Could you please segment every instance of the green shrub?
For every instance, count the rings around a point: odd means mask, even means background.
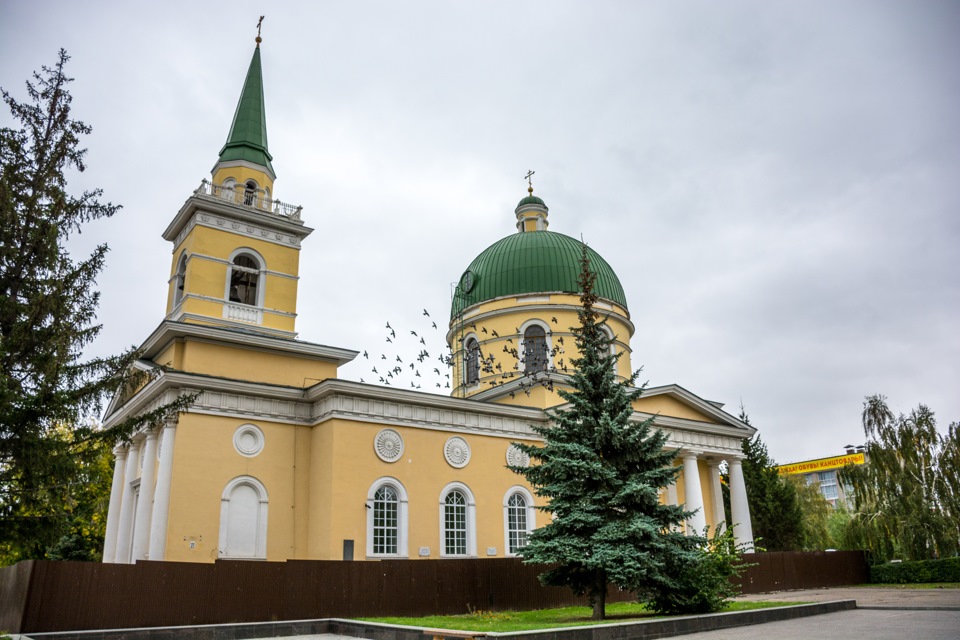
[[[721,610],[740,592],[729,579],[745,570],[748,565],[741,562],[744,546],[735,543],[732,529],[721,528],[709,541],[708,547],[688,555],[679,561],[676,557],[667,558],[666,573],[672,579],[654,587],[640,590],[637,597],[653,611],[660,614],[675,615],[712,613]],[[706,528],[703,535],[707,538]]]
[[[894,563],[888,563],[872,566],[870,570],[870,579],[872,583],[889,584],[923,583],[940,582],[960,582],[960,558],[955,557],[946,559],[913,561]]]

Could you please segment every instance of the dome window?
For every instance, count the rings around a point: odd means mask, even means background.
[[[523,333],[524,374],[531,374],[547,370],[549,361],[545,329],[542,326],[534,324],[529,326]]]
[[[479,382],[480,376],[480,350],[478,340],[471,338],[467,340],[465,347],[465,376],[466,384],[470,385]]]

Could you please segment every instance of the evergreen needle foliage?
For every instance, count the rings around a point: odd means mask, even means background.
[[[608,584],[633,592],[648,594],[682,587],[673,568],[697,562],[702,556],[703,537],[683,535],[684,520],[691,515],[681,506],[660,504],[659,490],[674,482],[680,469],[672,465],[676,452],[664,449],[668,437],[653,425],[653,420],[633,421],[633,402],[643,391],[633,386],[639,371],[624,383],[615,378],[615,364],[621,353],[612,356],[608,338],[596,310],[595,278],[584,246],[581,259],[579,327],[573,328],[580,357],[573,360],[572,391],[557,390],[570,407],[551,412],[552,426],[533,427],[544,440],[543,446],[518,445],[534,461],[529,467],[510,467],[529,481],[538,495],[549,502],[543,509],[553,514],[553,522],[533,532],[528,543],[520,552],[525,562],[557,565],[540,576],[542,584],[569,587],[578,595],[587,595],[593,608],[593,619],[603,619]]]
[[[155,422],[181,407],[182,402],[166,406],[105,432],[98,429],[93,419],[105,398],[131,385],[142,384],[142,375],[132,374],[136,352],[131,350],[119,356],[81,360],[82,351],[98,336],[101,326],[95,323],[99,294],[94,287],[109,248],[102,243],[86,258],[75,262],[66,250],[66,242],[88,222],[113,216],[120,207],[100,201],[100,189],[73,195],[67,189],[66,170],[84,171],[85,150],[79,147],[80,138],[92,132],[89,126],[70,118],[71,97],[64,68],[69,56],[61,49],[56,65],[34,74],[26,86],[29,102],[19,102],[2,88],[3,99],[20,128],[0,128],[0,565],[28,558],[40,558],[68,532],[85,530],[74,522],[74,514],[92,509],[79,509],[77,500],[106,446],[129,435],[142,424]]]

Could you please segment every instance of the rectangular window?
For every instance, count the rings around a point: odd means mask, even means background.
[[[837,476],[836,471],[825,471],[818,474],[820,490],[823,496],[827,500],[836,500],[838,496]]]

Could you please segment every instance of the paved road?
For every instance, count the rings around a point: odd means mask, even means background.
[[[684,640],[807,640],[816,639],[869,640],[960,640],[960,611],[927,611],[888,609],[859,609],[792,620],[679,636]]]
[[[955,609],[960,612],[960,589],[917,589],[858,587],[838,587],[832,588],[786,591],[742,596],[736,599],[744,600],[815,602],[852,599],[857,601],[858,607],[886,607],[902,609]]]

